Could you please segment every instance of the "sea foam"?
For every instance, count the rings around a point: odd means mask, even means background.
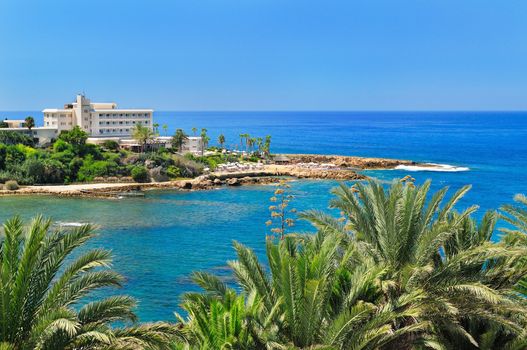
[[[468,171],[471,170],[467,167],[454,166],[446,164],[426,163],[425,166],[413,165],[399,165],[394,168],[395,170],[416,171],[414,172],[421,171],[444,172],[457,172]]]
[[[57,221],[56,224],[63,227],[80,227],[84,225],[83,223],[75,222],[63,222]]]

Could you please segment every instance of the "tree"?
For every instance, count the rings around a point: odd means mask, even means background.
[[[260,155],[260,157],[263,149],[263,139],[261,137],[257,137],[256,139],[256,143],[258,148],[258,152]]]
[[[141,123],[137,123],[134,127],[132,131],[132,136],[140,145],[141,149],[141,153],[144,152],[145,146],[153,137],[153,133],[151,129],[145,126],[144,127]]]
[[[31,116],[29,116],[25,118],[25,126],[30,130],[35,126],[35,122],[33,117]]]
[[[192,128],[193,136],[197,136],[196,135],[198,129],[195,127]]]
[[[86,141],[89,135],[78,126],[74,126],[72,130],[66,131],[65,130],[61,132],[58,139],[66,142],[77,148],[86,144]]]
[[[351,255],[343,254],[339,247],[341,241],[335,236],[324,236],[320,234],[315,236],[306,235],[300,239],[291,235],[277,243],[269,239],[266,246],[269,269],[264,269],[251,249],[235,242],[238,260],[230,263],[242,293],[238,295],[218,278],[206,273],[195,274],[193,279],[205,290],[205,294],[187,293],[184,298],[183,308],[190,314],[187,319],[179,318],[183,325],[182,336],[191,347],[198,349],[220,349],[225,344],[236,345],[232,348],[245,349],[374,349],[389,344],[404,334],[419,331],[418,327],[409,327],[393,333],[389,323],[402,320],[414,311],[406,306],[403,300],[397,306],[399,310],[392,308],[377,309],[372,304],[364,303],[348,308],[343,304],[336,305],[332,290],[337,287],[342,274],[351,263]],[[374,274],[369,274],[367,278],[357,279],[357,289],[366,289],[374,284]]]
[[[265,157],[268,158],[270,157],[271,136],[269,135],[268,134],[265,138],[265,142],[263,146],[263,149]]]
[[[113,328],[114,323],[126,324],[137,320],[133,310],[136,301],[127,296],[112,296],[102,299],[94,297],[93,292],[98,289],[119,287],[124,279],[119,274],[107,269],[111,261],[110,252],[102,249],[86,250],[72,257],[72,253],[85,244],[95,234],[92,225],[86,225],[66,231],[60,230],[50,231],[51,221],[38,216],[26,228],[20,218],[14,217],[4,223],[4,235],[0,245],[0,344],[5,349],[86,349],[144,347],[160,346],[168,342],[170,334],[174,333],[173,327],[165,323],[136,325],[120,328]]]
[[[525,318],[517,316],[525,312],[525,304],[514,298],[514,286],[527,272],[525,264],[518,264],[526,253],[526,248],[491,242],[496,217],[494,213],[487,213],[479,226],[469,217],[477,208],[472,206],[458,214],[453,207],[471,187],[467,186],[459,190],[441,207],[448,189],[441,189],[427,201],[430,181],[419,187],[405,180],[392,185],[386,192],[380,183],[371,182],[367,185],[357,184],[350,188],[342,185],[334,191],[337,197],[331,202],[331,206],[341,211],[343,216],[340,221],[319,212],[312,211],[301,215],[316,226],[320,232],[336,232],[352,239],[348,242],[359,252],[356,259],[381,268],[383,272],[380,282],[384,287],[376,292],[375,303],[381,305],[396,303],[397,299],[415,297],[416,312],[411,319],[396,325],[394,331],[410,325],[427,324],[431,326],[416,337],[415,333],[399,339],[396,348],[405,349],[416,342],[424,340],[457,348],[455,344],[477,344],[482,337],[478,331],[470,327],[472,321],[494,327],[498,327],[515,336],[522,335]],[[455,339],[452,345],[448,339]],[[515,270],[510,266],[518,266]]]
[[[34,143],[32,138],[26,135],[19,133],[15,131],[4,130],[0,130],[0,143],[2,144],[11,145],[22,144],[28,146],[33,146]]]
[[[218,137],[218,142],[221,148],[223,149],[224,147],[224,145],[226,141],[225,136],[222,134],[221,133]]]
[[[185,141],[188,137],[184,132],[182,129],[177,129],[176,132],[172,138],[172,147],[173,147],[179,152],[181,152],[182,147]]]
[[[4,121],[0,121],[0,128],[7,128],[10,126]]]
[[[201,156],[205,155],[204,154],[204,150],[208,147],[209,140],[210,142],[210,138],[207,134],[207,129],[203,128],[201,130],[201,135],[200,133],[202,146],[201,149]]]
[[[162,127],[162,128],[164,131],[165,136],[167,136],[168,132],[168,126],[167,124],[163,124]]]
[[[245,133],[243,133],[239,135],[240,137],[240,150],[243,149],[244,145],[245,147],[247,146],[247,142],[245,141],[249,136],[249,134]]]
[[[158,136],[159,134],[159,124],[157,123],[155,123],[151,126],[153,126],[153,134],[154,136]]]

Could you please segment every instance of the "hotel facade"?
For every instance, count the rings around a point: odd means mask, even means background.
[[[92,102],[83,95],[77,95],[75,102],[67,104],[61,109],[45,109],[42,111],[44,115],[44,127],[55,128],[59,133],[64,130],[70,130],[77,125],[91,137],[131,137],[135,125],[141,124],[152,129],[153,109],[118,109],[116,103],[100,103]]]

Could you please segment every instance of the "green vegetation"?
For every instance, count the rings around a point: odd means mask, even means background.
[[[183,144],[187,138],[188,137],[184,132],[182,129],[177,129],[173,137],[172,138],[172,147],[179,152],[181,152],[181,151]]]
[[[167,343],[174,332],[174,327],[167,323],[141,324],[135,323],[137,318],[133,311],[136,304],[135,300],[127,296],[116,295],[101,299],[94,296],[93,292],[102,288],[113,288],[120,287],[124,277],[108,269],[111,262],[110,251],[99,249],[89,250],[75,255],[76,250],[87,242],[94,234],[93,226],[87,225],[68,231],[51,230],[51,221],[36,216],[26,227],[18,216],[4,222],[3,235],[0,239],[0,349],[12,350],[27,349],[57,350],[63,349],[133,349],[158,348]],[[122,327],[114,327],[116,323],[122,324]]]
[[[20,189],[19,188],[19,186],[17,182],[12,180],[8,181],[7,180],[4,186],[6,190],[10,190],[11,191]]]
[[[179,316],[184,343],[179,342],[173,348],[211,349],[524,349],[527,345],[527,280],[527,210],[527,198],[519,195],[516,199],[523,207],[505,206],[503,217],[517,229],[502,229],[504,235],[498,243],[490,240],[499,216],[496,212],[488,212],[478,224],[471,216],[477,207],[458,212],[453,208],[470,187],[464,187],[448,199],[444,188],[428,198],[430,182],[416,188],[412,182],[400,181],[387,190],[377,183],[358,184],[350,188],[343,185],[333,191],[336,197],[330,204],[342,214],[339,219],[319,211],[310,211],[300,214],[300,218],[310,221],[318,231],[314,234],[286,234],[280,239],[269,236],[266,244],[267,262],[262,264],[251,249],[235,242],[238,260],[230,263],[237,285],[236,289],[228,286],[217,277],[204,273],[195,273],[192,278],[205,292],[184,294],[182,306],[189,316]],[[288,200],[286,189],[282,189],[274,202],[281,203],[281,196]]]
[[[139,182],[148,182],[148,173],[147,169],[143,166],[134,166],[131,171],[131,175],[134,181]]]
[[[144,152],[146,144],[155,136],[154,131],[147,127],[142,125],[143,124],[139,123],[134,126],[132,133],[132,137],[140,144],[141,148],[141,152]]]
[[[149,171],[161,167],[157,172],[167,176],[172,179],[184,177],[191,178],[201,175],[204,168],[215,169],[218,164],[230,161],[239,161],[238,155],[223,155],[219,153],[205,156],[179,155],[162,148],[150,152],[137,154],[120,148],[116,141],[107,140],[100,146],[86,143],[88,135],[77,126],[70,131],[62,132],[56,141],[48,148],[34,148],[32,140],[26,136],[12,131],[0,131],[0,184],[13,179],[22,185],[83,182],[97,181],[102,178],[111,177],[130,177],[137,182],[147,182],[150,178]],[[179,128],[173,140],[174,150],[180,150],[186,136]],[[144,149],[150,138],[148,128],[139,125],[140,143]]]
[[[25,118],[25,122],[24,123],[25,127],[27,127],[30,131],[35,125],[35,121],[33,117],[31,116],[29,116]]]

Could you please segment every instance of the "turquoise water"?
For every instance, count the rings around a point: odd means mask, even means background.
[[[527,113],[431,113],[263,112],[205,112],[156,112],[156,122],[169,124],[171,132],[177,127],[183,127],[190,133],[192,127],[206,127],[214,141],[220,132],[224,133],[229,144],[238,143],[238,134],[247,132],[254,136],[273,134],[272,152],[322,153],[402,158],[470,167],[468,172],[415,172],[411,174],[420,182],[432,178],[435,189],[447,185],[454,190],[465,184],[473,184],[473,189],[459,205],[460,209],[474,203],[481,204],[480,217],[486,209],[494,209],[511,200],[515,193],[527,191]],[[92,222],[100,226],[99,235],[90,245],[112,249],[115,257],[114,267],[126,277],[125,293],[135,296],[141,302],[138,312],[142,320],[173,320],[173,312],[177,310],[180,293],[194,289],[188,278],[191,271],[205,270],[219,274],[229,280],[226,261],[233,258],[232,241],[237,240],[252,247],[262,256],[263,252],[269,201],[273,188],[269,185],[195,192],[149,192],[145,198],[130,198],[119,200],[37,197],[0,197],[0,221],[18,213],[28,218],[40,212],[62,222]],[[299,209],[326,209],[330,197],[329,190],[337,184],[332,181],[294,181],[291,188],[296,196],[293,206]],[[406,175],[408,171],[371,171],[366,173],[386,181]],[[24,112],[5,112],[0,117],[21,117],[30,113],[38,118],[38,113]],[[306,223],[299,223],[297,230],[311,229]]]

